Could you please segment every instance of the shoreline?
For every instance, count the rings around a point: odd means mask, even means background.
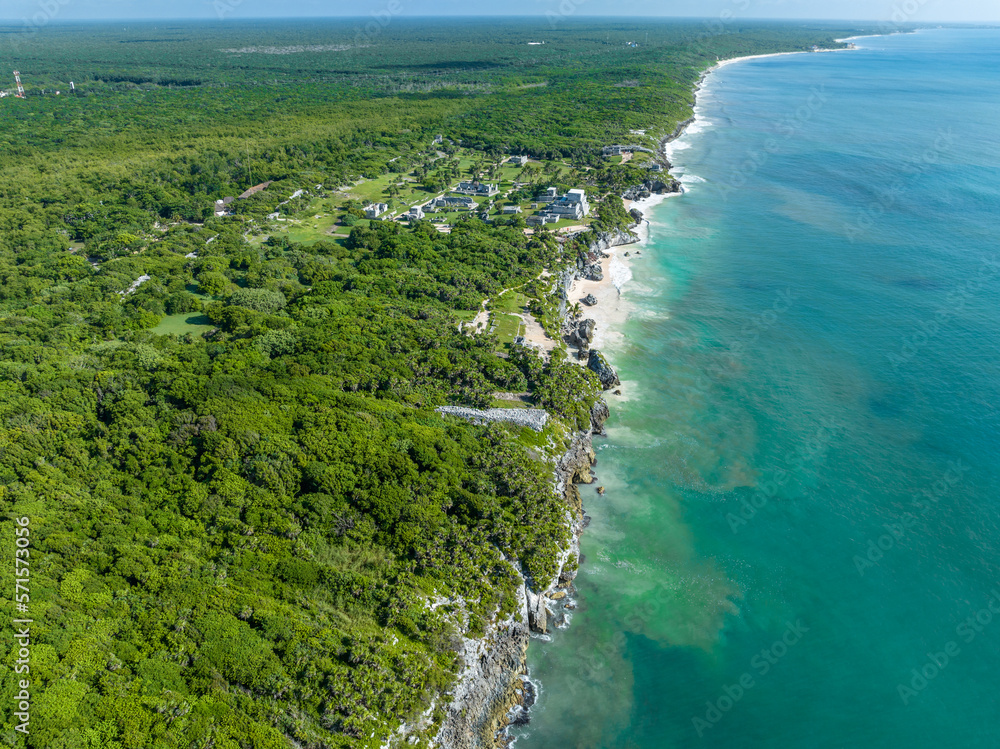
[[[608,353],[609,364],[614,368],[614,353],[620,349],[626,338],[624,328],[635,307],[625,295],[625,289],[633,277],[632,268],[636,261],[645,258],[649,251],[650,227],[649,212],[664,201],[684,194],[686,190],[682,182],[679,192],[656,193],[639,200],[625,200],[626,210],[636,209],[642,213],[643,219],[630,229],[635,241],[610,247],[600,253],[601,281],[590,280],[577,272],[569,285],[565,288],[568,306],[581,302],[582,319],[593,319],[596,323],[591,349]],[[683,137],[701,118],[698,111],[698,97],[708,76],[722,67],[749,60],[808,53],[803,50],[798,51],[746,56],[722,61],[702,71],[695,85],[691,117],[677,125],[674,131],[660,141],[656,154],[667,164],[668,171],[674,167],[668,155],[668,146]],[[541,685],[528,670],[525,651],[524,670],[521,677],[532,693],[531,702],[513,710],[499,735],[511,742],[509,730],[530,714],[530,706],[536,702],[542,691]],[[582,522],[574,523],[571,550],[578,554],[580,538],[589,520],[581,497],[579,508]],[[590,293],[598,300],[594,306],[583,305],[581,300]],[[573,315],[567,311],[563,321],[567,326],[575,324]],[[615,397],[624,397],[624,386],[619,384],[614,391]],[[820,52],[851,51],[857,48],[853,47],[815,51]],[[576,589],[569,587],[569,600],[574,600]],[[589,442],[592,432],[577,434]],[[539,635],[533,633],[529,639],[539,639]],[[540,635],[547,641],[550,635]],[[571,485],[563,487],[568,493]],[[579,490],[572,492],[579,498]],[[563,626],[570,626],[568,618]]]
[[[700,118],[698,111],[698,97],[708,76],[720,69],[730,65],[747,61],[794,55],[833,52],[855,51],[859,48],[853,46],[833,49],[801,50],[741,56],[718,61],[701,72],[694,88],[694,100],[691,117],[679,124],[672,133],[664,137],[658,145],[658,153],[671,170],[674,166],[667,151],[668,146],[685,135],[691,126],[697,123]],[[855,39],[883,36],[879,34],[875,34],[833,40],[838,43],[849,43]]]
[[[497,745],[508,746],[515,740],[509,730],[530,720],[530,710],[543,690],[527,668],[527,652],[532,639],[550,640],[552,631],[569,626],[576,603],[575,568],[568,571],[565,564],[572,558],[579,559],[579,541],[589,521],[577,484],[591,485],[597,480],[592,468],[596,458],[592,445],[592,436],[603,434],[603,424],[608,415],[607,396],[623,397],[621,383],[606,391],[597,405],[603,404],[603,415],[595,405],[590,429],[574,433],[567,451],[555,462],[556,492],[565,499],[571,536],[569,548],[563,553],[556,577],[535,594],[524,581],[518,592],[518,614],[510,619],[489,625],[486,637],[464,639],[463,664],[452,699],[447,708],[455,720],[450,731],[443,727],[436,739],[452,739],[456,749],[480,747],[471,736],[477,732],[482,740],[490,733]],[[655,193],[639,200],[626,200],[626,208],[641,211],[643,219],[626,230],[617,230],[591,245],[589,267],[600,264],[601,280],[588,280],[583,265],[563,275],[562,288],[565,294],[564,330],[578,324],[570,309],[578,302],[581,306],[581,320],[590,319],[596,322],[590,351],[609,352],[608,361],[613,370],[613,354],[620,349],[626,338],[624,328],[635,307],[623,292],[633,277],[632,266],[647,254],[650,236],[649,212],[659,204],[686,191],[682,183],[678,191]],[[806,50],[739,57],[717,63],[702,71],[695,85],[691,116],[660,141],[657,153],[670,170],[674,167],[668,156],[669,144],[682,138],[700,118],[697,99],[707,77],[719,68],[747,60],[806,53]],[[491,704],[476,731],[463,732],[460,727],[471,728],[465,711],[477,695],[470,682],[488,686]],[[598,301],[591,307],[581,301],[590,294]],[[548,337],[540,328],[527,338]]]
[[[684,192],[659,193],[637,201],[626,201],[626,208],[640,210],[644,219],[631,229],[636,238],[634,242],[614,246],[604,251],[600,262],[603,278],[600,282],[579,277],[574,280],[567,290],[570,304],[581,303],[583,319],[592,319],[597,323],[591,348],[606,352],[613,352],[621,346],[625,339],[624,326],[631,314],[632,306],[624,292],[633,277],[632,269],[636,261],[644,258],[650,235],[649,210],[671,198],[680,196]],[[582,305],[581,300],[590,294],[598,300],[595,306]]]

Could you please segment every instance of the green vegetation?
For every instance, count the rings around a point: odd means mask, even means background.
[[[183,336],[189,333],[198,335],[211,330],[213,326],[210,319],[207,315],[186,312],[177,314],[164,316],[156,327],[150,331],[155,334]]]
[[[699,24],[641,24],[408,23],[399,21],[360,45],[353,26],[284,24],[48,26],[29,36],[0,27],[0,40],[22,71],[29,98],[0,101],[0,493],[7,516],[31,517],[32,721],[28,739],[14,732],[12,658],[0,663],[0,721],[5,742],[40,749],[374,747],[440,697],[455,676],[455,638],[512,609],[519,572],[545,581],[566,543],[565,508],[553,491],[550,466],[538,461],[586,423],[599,388],[592,373],[555,355],[549,363],[517,346],[503,359],[499,334],[465,335],[458,330],[491,297],[502,315],[527,304],[550,330],[559,325],[542,273],[574,262],[587,237],[560,245],[549,230],[526,235],[518,221],[450,216],[452,231],[361,219],[364,200],[423,201],[467,176],[528,183],[515,199],[526,203],[540,186],[585,187],[598,203],[593,231],[630,222],[614,192],[644,179],[645,169],[603,160],[600,145],[636,139],[628,130],[644,127],[650,144],[688,115],[696,76],[718,56],[790,50],[848,35],[852,29],[749,26],[707,36]],[[555,415],[545,433],[471,425],[433,412],[442,403],[491,406],[496,392],[526,392]],[[215,217],[213,202],[264,181],[273,184]],[[536,158],[525,170],[495,166],[511,150]],[[11,609],[0,614],[0,647],[13,652]],[[0,541],[3,560],[12,565],[15,540],[8,523]],[[623,45],[641,31],[650,42],[637,50]],[[527,47],[526,40],[544,30],[549,44]]]

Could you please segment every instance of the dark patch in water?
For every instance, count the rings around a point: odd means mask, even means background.
[[[870,398],[868,405],[871,412],[876,415],[885,418],[901,416],[903,410],[899,404],[898,400],[891,397],[880,396]]]
[[[884,279],[884,282],[903,287],[923,289],[938,289],[942,287],[941,282],[935,279],[926,278],[910,277],[912,278]]]

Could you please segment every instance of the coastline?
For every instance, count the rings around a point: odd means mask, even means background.
[[[451,703],[446,709],[451,714],[436,738],[457,749],[478,749],[482,746],[508,746],[514,740],[508,729],[526,723],[541,688],[532,681],[527,664],[527,652],[531,639],[549,640],[551,629],[569,627],[574,602],[576,566],[566,567],[568,562],[579,559],[579,540],[589,521],[577,484],[594,484],[596,477],[591,466],[597,461],[591,437],[603,434],[603,424],[608,415],[606,395],[623,396],[621,383],[608,389],[593,411],[591,429],[575,433],[566,452],[555,462],[556,492],[565,499],[571,538],[570,546],[562,557],[558,574],[538,594],[530,590],[526,580],[518,592],[518,615],[490,625],[485,637],[465,639],[462,651],[464,666],[458,678]],[[579,319],[596,322],[589,350],[607,352],[612,371],[614,354],[625,341],[624,327],[634,308],[624,290],[633,277],[633,265],[648,256],[650,232],[648,212],[664,201],[686,192],[682,183],[677,191],[653,193],[636,200],[626,199],[626,209],[639,211],[643,217],[628,230],[602,236],[591,246],[587,263],[564,273],[561,285],[565,301],[564,330],[575,328],[577,323],[570,309],[579,302],[582,314]],[[804,50],[739,57],[719,62],[702,71],[694,89],[693,114],[659,142],[658,154],[670,170],[669,145],[683,137],[699,121],[698,96],[708,75],[723,67],[748,60],[808,53]],[[540,329],[527,336],[530,344],[545,333]],[[590,294],[598,301],[589,307],[581,301]],[[589,277],[597,265],[600,269],[599,281]],[[847,48],[815,51],[848,51],[856,48]]]
[[[698,110],[698,97],[708,76],[721,68],[741,62],[794,55],[834,52],[856,51],[857,47],[853,46],[834,49],[798,50],[794,51],[741,56],[718,61],[702,71],[694,88],[694,96],[695,100],[692,106],[692,116],[679,124],[672,133],[664,137],[659,143],[658,152],[663,160],[667,162],[668,168],[674,168],[668,153],[669,144],[679,139],[685,135],[692,125],[696,124],[699,119]],[[878,34],[859,36],[833,40],[838,43],[850,43],[856,39],[882,36]]]
[[[623,328],[630,315],[632,305],[623,291],[633,277],[633,266],[645,257],[650,231],[648,220],[648,211],[671,197],[681,196],[682,192],[654,194],[647,198],[627,202],[626,208],[640,211],[644,218],[631,230],[637,238],[635,242],[617,245],[604,251],[600,263],[603,278],[597,281],[578,276],[566,291],[571,305],[592,294],[598,301],[594,306],[582,306],[583,319],[593,319],[596,323],[592,348],[612,352],[622,344],[625,336]]]
[[[691,715],[704,716],[705,697],[717,701],[734,673],[743,671],[757,645],[770,643],[780,633],[786,611],[806,612],[819,621],[833,596],[817,596],[814,580],[822,578],[829,555],[816,553],[812,537],[800,532],[795,550],[774,552],[766,540],[774,529],[792,529],[810,519],[794,506],[803,491],[800,485],[790,490],[778,519],[748,535],[721,522],[727,506],[743,501],[745,488],[764,479],[774,459],[793,447],[818,413],[852,413],[853,403],[862,402],[860,421],[884,418],[887,433],[903,422],[897,411],[873,416],[884,404],[864,402],[866,387],[876,399],[898,389],[850,365],[863,394],[839,390],[848,377],[835,359],[853,340],[865,341],[856,358],[868,364],[881,354],[879,336],[869,345],[862,303],[856,331],[837,313],[837,324],[845,327],[836,347],[827,349],[829,314],[820,306],[794,310],[759,352],[745,358],[727,374],[688,385],[718,361],[717,341],[739,341],[741,323],[773,301],[773,287],[755,280],[786,278],[810,300],[823,294],[827,262],[795,264],[791,253],[776,250],[763,262],[740,264],[747,237],[765,237],[779,247],[788,216],[765,187],[782,190],[807,186],[819,205],[833,205],[843,184],[857,184],[845,169],[823,184],[824,162],[852,153],[855,142],[878,143],[876,127],[883,127],[887,138],[895,135],[888,118],[863,119],[867,110],[883,115],[865,90],[867,75],[885,59],[924,63],[939,47],[922,40],[889,39],[865,44],[865,55],[795,60],[735,68],[707,82],[699,110],[715,124],[683,139],[693,147],[677,154],[678,163],[716,183],[727,178],[726,168],[750,148],[760,148],[769,128],[744,140],[743,133],[772,113],[790,111],[797,93],[812,84],[813,75],[828,75],[856,82],[843,94],[843,110],[829,119],[819,118],[800,134],[810,157],[773,163],[748,185],[735,210],[718,212],[708,184],[693,190],[684,203],[657,209],[651,253],[656,252],[657,294],[641,299],[639,285],[649,285],[641,265],[633,267],[637,285],[625,296],[634,306],[628,345],[613,363],[640,373],[629,389],[643,396],[643,406],[620,406],[596,469],[608,484],[608,498],[593,496],[593,488],[581,489],[593,521],[582,542],[587,559],[578,582],[581,613],[575,628],[529,650],[532,677],[544,687],[530,726],[512,732],[521,738],[517,748],[555,746],[614,746],[624,738],[638,746],[653,748],[674,735],[680,744],[697,746],[703,735]],[[825,687],[815,685],[815,665],[846,649],[836,635],[819,644],[824,658],[785,661],[788,673],[775,673],[775,690],[764,696],[760,710],[746,702],[705,732],[704,745],[741,746],[748,736],[772,736],[779,745],[809,744],[808,728],[816,724],[833,737],[842,728],[853,737],[857,732],[843,722],[860,689],[868,701],[892,710],[892,693],[882,702],[881,692],[915,656],[910,640],[901,639],[900,657],[877,663],[878,680],[869,677],[864,649],[836,670],[839,682],[856,685],[838,710],[825,710],[786,726],[781,721],[797,703],[797,690],[814,688],[821,702]],[[725,592],[687,606],[657,598],[655,610],[644,596],[648,579],[686,568],[663,559],[681,558],[682,536],[691,542],[693,573],[685,579],[728,581],[738,611],[721,613],[718,628],[706,628],[703,646],[694,645],[677,633],[728,597]],[[916,571],[913,584],[901,590],[894,574],[881,586],[864,585],[862,597],[854,583],[842,585],[837,575],[825,593],[849,592],[839,616],[846,620],[856,611],[885,610],[901,616],[932,607],[943,598],[934,590],[915,608],[913,590],[923,591]],[[840,492],[831,476],[844,476],[849,487],[860,471],[872,480],[874,497],[886,472],[869,469],[865,458],[878,454],[888,469],[896,456],[928,457],[924,442],[901,440],[906,450],[880,452],[880,433],[855,451],[860,459],[810,469],[801,486],[823,485],[824,502]],[[913,287],[905,293],[917,301],[925,284],[914,279],[942,278],[933,285],[948,291],[955,282],[935,275],[934,264],[897,266],[893,255],[886,274],[875,264],[851,290],[866,289],[877,300],[890,283]],[[846,257],[841,269],[857,268],[865,253],[911,227],[912,207],[923,204],[924,182],[905,185],[912,192],[887,221],[900,220]],[[975,663],[959,686],[920,728],[931,731],[965,705],[973,716],[977,715]],[[799,213],[787,237],[816,236],[816,257],[831,257],[838,251],[837,227],[832,223],[809,224]],[[935,643],[936,631],[951,625],[952,609],[923,623],[916,638]],[[933,357],[904,377],[936,382],[947,396]],[[909,138],[910,155],[900,148],[898,163],[908,164],[926,142],[920,136]],[[769,226],[741,233],[743,216],[764,216]],[[865,531],[881,522],[865,516],[848,535],[865,540]],[[900,475],[923,475],[921,462],[899,463]],[[946,528],[941,539],[929,539],[927,548],[944,550],[951,537]],[[786,570],[796,569],[796,581],[784,597],[772,593],[789,583]],[[876,97],[882,88],[880,74],[873,73],[868,87]],[[957,545],[954,558],[934,557],[935,563],[962,560],[963,544]],[[878,714],[865,727],[877,745]],[[822,301],[836,311],[845,295],[834,295]],[[909,304],[899,306],[902,334],[908,321]],[[829,543],[842,543],[845,531],[838,523]],[[875,500],[866,503],[875,519],[885,505]],[[974,444],[965,427],[956,427],[953,434]],[[956,596],[959,608],[976,599],[974,594]],[[751,423],[743,437],[732,439],[748,417]],[[918,125],[928,132],[939,125],[929,118]],[[951,594],[959,583],[949,579],[941,585]],[[911,573],[912,560],[902,559],[898,568]],[[670,617],[679,624],[673,632],[661,623]],[[831,132],[829,149],[814,147]],[[912,91],[931,86],[917,77]],[[767,433],[752,422],[770,420]],[[934,248],[941,256],[951,258],[948,248]],[[868,635],[878,639],[878,619]],[[892,67],[886,79],[895,80],[899,71]],[[969,175],[955,170],[956,183]],[[648,338],[642,314],[649,314]],[[813,382],[831,383],[813,391]],[[719,567],[707,565],[719,559],[727,560]],[[927,231],[928,245],[938,233]],[[956,269],[947,262],[935,269]],[[854,132],[853,122],[867,123]],[[885,372],[876,363],[869,371]],[[847,130],[852,139],[837,138]],[[637,345],[652,352],[645,357]],[[771,570],[763,579],[758,570]]]

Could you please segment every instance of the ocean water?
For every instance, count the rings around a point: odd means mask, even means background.
[[[541,691],[529,725],[518,733],[518,747],[665,748],[1000,747],[1000,72],[1000,30],[931,30],[912,35],[860,39],[858,51],[776,57],[730,65],[711,75],[699,101],[699,121],[673,149],[689,192],[651,210],[651,237],[624,290],[633,307],[624,344],[612,353],[625,385],[625,396],[613,397],[608,438],[599,441],[597,473],[607,495],[582,487],[591,524],[584,536],[577,608],[570,627],[529,648],[530,669]]]

